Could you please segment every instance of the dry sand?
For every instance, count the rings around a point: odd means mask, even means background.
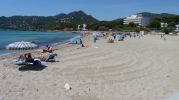
[[[60,49],[56,51],[58,55],[57,59],[61,62],[57,62],[49,63],[43,62],[44,68],[38,70],[27,70],[19,71],[20,66],[13,65],[11,62],[11,59],[5,59],[0,61],[0,95],[0,99],[7,100],[165,100],[179,92],[179,37],[175,36],[166,36],[167,40],[161,40],[160,36],[154,35],[147,35],[140,39],[127,38],[125,41],[117,42],[111,44],[106,42],[106,39],[102,39],[98,40],[96,44],[92,43],[90,37],[84,45],[89,45],[89,47],[81,48],[80,45],[73,45],[67,44],[56,47]],[[64,87],[65,83],[69,83],[72,88],[71,90],[65,90]]]

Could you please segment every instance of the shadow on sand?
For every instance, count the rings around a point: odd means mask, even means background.
[[[21,65],[21,68],[20,66],[19,71],[40,71],[46,68],[47,66],[44,65],[38,66],[30,64],[26,65]]]

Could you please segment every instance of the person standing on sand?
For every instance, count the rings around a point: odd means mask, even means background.
[[[132,37],[131,33],[129,33],[130,39]]]
[[[164,34],[163,35],[163,39],[166,40],[166,38]]]
[[[166,38],[164,34],[161,34],[161,39],[166,40]]]
[[[140,40],[141,35],[142,34],[138,33],[138,37]]]
[[[85,47],[81,38],[80,37],[80,41],[81,47]]]
[[[97,36],[93,34],[93,42],[96,43],[97,37]]]

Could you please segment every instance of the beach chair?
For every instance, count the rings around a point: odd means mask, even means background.
[[[55,53],[50,53],[46,55],[46,57],[45,62],[55,62],[55,57],[58,55]]]

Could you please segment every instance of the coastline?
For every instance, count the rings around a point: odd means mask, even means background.
[[[82,33],[84,31],[69,31],[55,30],[43,30],[45,31],[39,30],[19,30],[15,29],[17,30],[11,29],[0,29],[0,30],[13,31],[23,31],[36,32],[60,32],[73,33]]]
[[[38,49],[24,51],[17,53],[14,52],[10,53],[6,53],[0,54],[0,61],[3,61],[5,59],[9,59],[16,58],[20,57],[18,56],[25,53],[32,53],[32,52],[41,50],[43,49],[39,47]],[[69,47],[70,41],[69,43],[69,39],[67,40],[66,40],[62,42],[49,43],[49,45],[50,45],[55,49],[60,49],[58,48],[62,49],[68,47]],[[84,31],[78,31],[74,34],[79,34],[79,35],[83,34]],[[85,41],[87,38],[89,38],[89,36],[85,36],[85,34],[83,37]],[[60,32],[64,32],[67,33],[65,32],[73,33],[70,31],[57,31]],[[71,44],[71,46],[74,46],[76,44]]]
[[[21,53],[13,53],[15,52],[10,53],[6,53],[0,54],[0,58],[5,58],[7,57],[8,58],[12,56],[13,55],[17,55],[15,56],[19,55],[18,56],[23,53],[27,52],[31,52],[31,51],[33,52],[35,50],[28,51],[24,51]],[[66,41],[60,42],[49,43],[49,46],[50,44],[53,48],[57,48],[55,47],[58,46],[65,45],[70,43],[69,40],[64,40]],[[61,32],[70,33],[74,33],[80,35],[86,32],[90,32],[90,33],[94,31],[44,31],[47,32]],[[100,32],[104,32],[109,33],[109,32],[114,33],[124,33],[120,31],[98,31]],[[167,36],[179,36],[179,35],[171,34],[167,34]],[[150,33],[150,35],[161,35],[158,33],[152,33],[154,34]],[[33,31],[36,32],[44,32],[42,31]],[[86,39],[88,38],[84,36],[85,40]],[[37,50],[42,48],[37,48],[39,49],[34,49]],[[1,62],[1,59],[0,60]]]
[[[23,53],[27,52],[31,52],[31,51],[33,52],[35,50],[28,51],[24,51],[21,53],[13,53],[15,52],[10,53],[6,53],[0,54],[0,59],[1,57],[0,62],[2,58],[9,58],[13,56],[11,55],[14,55],[18,56]],[[56,46],[66,45],[70,43],[69,40],[66,40],[62,42],[49,43],[49,45],[50,45],[54,48],[56,48]],[[90,33],[94,31],[46,31],[47,32],[58,32],[73,33],[74,32],[75,34],[79,34],[80,35],[86,32],[90,32]],[[110,32],[114,33],[112,32],[117,33],[124,33],[120,31],[111,31]],[[166,35],[169,36],[179,36],[179,35],[169,34]],[[154,34],[150,33],[150,35],[161,35],[157,33],[152,33]],[[106,33],[110,31],[100,31],[101,32],[106,32]],[[86,39],[88,38],[84,36],[85,40]],[[42,48],[37,48],[39,49],[34,49],[37,50]],[[39,32],[38,31],[35,31],[35,32]],[[41,32],[43,31],[39,31],[40,32]]]
[[[47,32],[47,34],[54,33],[52,36],[52,38],[49,38],[49,43],[47,38],[47,36],[46,38],[46,32],[40,33],[39,34],[43,34],[45,35],[44,37],[42,36],[43,38],[47,39],[47,40],[42,42],[41,40],[37,40],[38,42],[39,49],[42,49],[44,45],[45,46],[47,44],[51,45],[52,46],[59,45],[64,43],[69,42],[69,39],[77,35],[80,35],[80,33],[76,33],[74,34],[71,32],[64,32],[66,31],[62,32],[59,32],[60,35],[62,33],[62,37],[61,38],[58,34],[58,32]],[[36,34],[36,32],[38,33],[38,31],[24,31],[12,30],[7,30],[8,31],[4,30],[1,31],[5,33],[10,33],[10,36],[11,34],[12,36],[13,37],[8,37],[5,35],[4,35],[5,37],[3,38],[2,43],[0,46],[3,48],[0,48],[2,51],[0,54],[1,55],[15,52],[13,51],[9,51],[5,49],[5,46],[9,43],[6,43],[7,40],[3,40],[6,38],[8,39],[9,38],[14,38],[13,35],[15,33],[17,33],[19,32],[18,36],[19,35],[21,35],[21,33],[24,33],[23,37],[24,35],[25,37],[25,32],[27,32],[27,36],[30,32],[31,35],[34,34]],[[15,41],[20,41],[24,40],[20,38],[13,41],[17,42]],[[57,35],[57,36],[59,38],[53,37]],[[13,33],[11,33],[9,32],[15,32]],[[66,35],[64,34],[69,33]],[[38,38],[38,34],[37,33],[37,35]],[[41,39],[40,36],[39,39]],[[34,41],[33,38],[32,41]],[[30,42],[29,39],[28,41]],[[70,35],[71,33],[71,37]],[[32,37],[34,37],[33,35]],[[64,35],[64,39],[63,37]],[[5,43],[6,45],[4,45]],[[32,34],[31,33],[32,32]]]

